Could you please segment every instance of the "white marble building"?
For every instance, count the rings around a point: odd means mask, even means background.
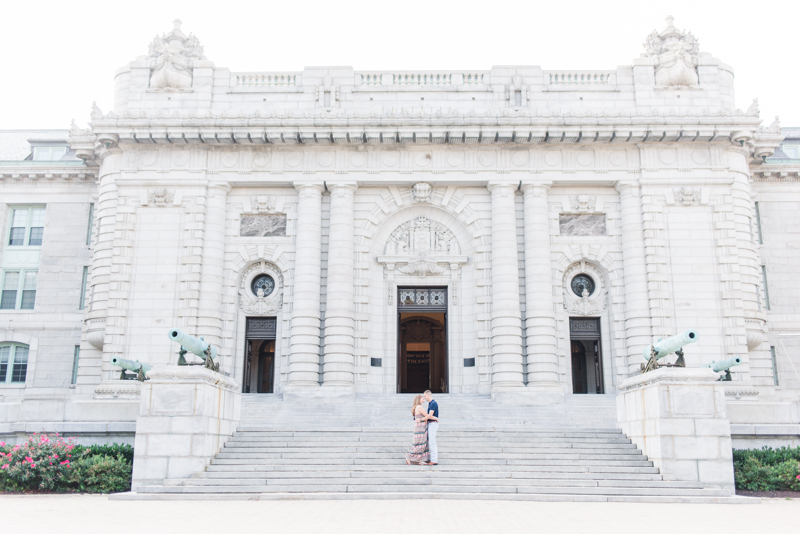
[[[176,28],[151,43],[149,52],[116,71],[115,109],[105,112],[94,106],[89,129],[47,132],[5,132],[0,177],[3,295],[0,316],[0,430],[0,437],[42,429],[79,433],[89,439],[131,439],[139,406],[139,383],[119,380],[113,357],[145,361],[156,367],[176,364],[176,348],[165,332],[174,326],[218,346],[220,367],[248,394],[348,397],[360,393],[396,394],[424,389],[457,394],[484,394],[508,402],[559,402],[569,394],[615,394],[620,381],[638,373],[644,349],[655,339],[695,328],[701,340],[687,349],[688,367],[740,356],[727,391],[734,439],[749,444],[799,442],[800,428],[797,338],[782,334],[800,333],[798,234],[800,134],[762,123],[756,101],[745,112],[734,107],[733,68],[700,49],[697,40],[669,23],[647,38],[643,55],[616,70],[546,71],[536,66],[493,66],[490,70],[361,72],[348,67],[310,67],[298,72],[233,72],[208,60],[198,39]],[[23,149],[13,142],[38,137]]]

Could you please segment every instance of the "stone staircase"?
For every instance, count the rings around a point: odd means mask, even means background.
[[[411,395],[359,395],[356,401],[343,404],[300,403],[284,402],[280,396],[248,395],[243,398],[242,419],[239,429],[205,470],[188,479],[166,480],[163,485],[144,487],[135,495],[139,498],[170,499],[254,499],[433,498],[669,502],[728,502],[740,500],[717,488],[704,488],[701,484],[667,480],[616,426],[615,397],[599,395],[572,395],[561,405],[523,407],[500,405],[483,396],[436,395],[440,405],[439,466],[407,466],[403,460],[412,438]]]

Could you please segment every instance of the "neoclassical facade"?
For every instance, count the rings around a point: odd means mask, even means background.
[[[0,435],[47,427],[91,435],[132,434],[139,403],[139,383],[120,380],[114,358],[140,360],[154,366],[176,365],[178,347],[166,337],[173,326],[217,346],[220,371],[236,381],[242,393],[344,398],[365,393],[390,395],[423,391],[493,396],[498,401],[552,404],[575,394],[616,394],[619,382],[639,372],[644,350],[656,339],[695,328],[701,340],[687,349],[688,367],[739,356],[743,363],[732,369],[729,410],[740,438],[764,435],[798,441],[799,360],[779,334],[800,330],[792,280],[800,273],[792,240],[797,212],[800,153],[772,161],[784,138],[778,122],[763,127],[756,101],[745,112],[734,107],[733,68],[700,49],[697,40],[668,21],[666,29],[648,36],[643,53],[628,66],[606,71],[547,71],[535,66],[502,66],[483,71],[361,72],[348,67],[315,67],[296,72],[232,72],[209,61],[198,39],[176,27],[151,43],[149,52],[117,71],[114,110],[92,109],[90,128],[68,130],[69,152],[47,153],[51,160],[0,162],[3,292],[0,314],[0,356],[14,352],[0,390]],[[47,139],[30,144],[54,150],[59,143]]]

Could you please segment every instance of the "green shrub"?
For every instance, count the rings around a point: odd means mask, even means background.
[[[800,447],[796,448],[783,447],[778,449],[765,447],[760,450],[733,450],[735,482],[737,488],[753,491],[768,491],[787,490],[800,491]]]
[[[129,491],[131,486],[131,465],[121,454],[116,457],[101,455],[84,454],[75,461],[70,472],[69,484],[76,491],[94,493],[107,493]]]
[[[118,444],[107,444],[86,446],[78,445],[75,446],[75,454],[87,454],[91,456],[100,455],[115,458],[121,454],[128,463],[132,464],[133,462],[134,451],[132,446],[127,444]]]
[[[76,491],[98,493],[129,491],[132,471],[133,448],[129,445],[116,444],[85,447],[74,444],[74,437],[65,440],[56,434],[50,436],[34,434],[24,444],[13,446],[0,442],[0,492],[5,491],[23,492],[30,491],[63,492]]]

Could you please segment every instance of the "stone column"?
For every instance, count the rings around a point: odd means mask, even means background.
[[[297,225],[294,270],[294,280],[292,304],[292,319],[290,337],[289,369],[287,392],[299,389],[319,388],[320,334],[321,247],[321,220],[322,212],[321,197],[323,186],[316,184],[299,183],[294,185],[298,192]]]
[[[558,361],[556,339],[556,328],[553,303],[548,202],[547,195],[550,184],[523,184],[522,189],[524,196],[524,232],[526,295],[526,309],[527,381],[529,387],[558,387]],[[563,391],[559,396],[563,399]]]
[[[337,184],[329,187],[331,197],[328,260],[324,355],[323,362],[323,388],[337,387],[354,390],[354,369],[355,365],[354,350],[354,236],[353,207],[356,184]]]
[[[766,339],[766,311],[760,295],[761,289],[761,263],[758,257],[757,232],[757,223],[751,193],[747,149],[740,147],[732,147],[727,150],[727,159],[730,168],[729,172],[733,179],[731,186],[731,199],[735,229],[737,255],[739,267],[738,284],[734,273],[729,273],[727,277],[731,292],[741,297],[741,305],[734,301],[735,309],[724,310],[727,332],[725,339],[726,358],[748,354],[742,365],[732,369],[734,380],[753,380],[760,385],[773,385],[773,379],[769,370],[772,366],[768,345],[764,343]],[[742,317],[735,316],[740,309]],[[746,347],[741,343],[742,339],[746,342]],[[762,360],[758,364],[753,360]]]
[[[203,336],[207,342],[220,348],[222,328],[222,313],[224,262],[227,202],[227,195],[231,186],[227,183],[211,183],[207,186],[206,195],[206,204],[203,239],[202,265],[201,272],[197,322],[195,332],[196,336]]]
[[[644,362],[643,355],[644,348],[653,342],[650,313],[642,218],[640,187],[637,182],[618,182],[616,188],[620,195],[625,299],[625,330],[627,350],[627,361],[628,373],[638,372],[640,364]]]
[[[492,327],[492,390],[523,387],[523,367],[521,318],[518,269],[519,270],[515,213],[515,185],[502,183],[488,185],[492,200],[492,291],[491,295],[492,307],[491,323]]]

